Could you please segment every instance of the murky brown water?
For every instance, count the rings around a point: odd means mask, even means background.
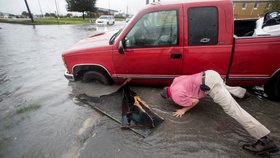
[[[84,93],[93,96],[97,96],[115,91],[119,85],[114,85],[110,87],[94,84],[87,84],[79,82],[70,83],[62,76],[65,70],[61,58],[61,52],[79,40],[96,32],[91,25],[35,26],[0,24],[0,69],[0,157],[10,157],[14,158],[29,157],[66,157],[96,158],[113,157],[167,157],[269,157],[268,155],[262,156],[253,155],[242,150],[241,145],[245,142],[254,141],[240,125],[224,113],[220,107],[209,98],[203,99],[197,107],[181,118],[174,118],[171,111],[175,109],[172,102],[161,99],[159,94],[161,87],[132,86],[132,89],[140,95],[142,99],[152,106],[154,111],[166,119],[150,136],[144,138],[128,130],[121,130],[119,124],[82,103],[74,97],[79,94]],[[276,142],[280,147],[280,103],[270,101],[256,96],[243,100],[238,100],[241,106],[255,117],[272,131],[272,135],[276,138]],[[271,155],[271,157],[280,157],[279,153]],[[108,28],[115,29],[119,25]]]

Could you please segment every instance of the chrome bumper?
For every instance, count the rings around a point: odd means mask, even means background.
[[[70,75],[66,70],[64,74],[64,75],[66,79],[68,79],[70,81],[75,81],[74,77],[71,73]]]

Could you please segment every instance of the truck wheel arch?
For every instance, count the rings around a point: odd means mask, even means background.
[[[276,101],[280,101],[280,67],[278,70],[273,73],[273,74],[264,86],[265,93],[267,94],[269,99]]]
[[[104,66],[97,64],[78,64],[80,65],[75,65],[73,68],[73,75],[74,75],[76,79],[83,79],[84,74],[88,73],[86,72],[96,72],[96,74],[98,74],[102,75],[106,78],[107,78],[109,84],[113,83],[113,81],[109,72]],[[93,74],[95,73],[91,73]],[[99,76],[98,78],[100,78]]]

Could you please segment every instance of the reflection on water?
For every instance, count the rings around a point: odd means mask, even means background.
[[[61,60],[61,52],[79,40],[92,34],[96,33],[92,25],[65,25],[31,26],[4,24],[0,23],[0,70],[0,157],[98,157],[218,157],[258,157],[242,150],[241,145],[246,141],[254,141],[241,126],[225,114],[220,107],[209,98],[203,99],[197,107],[192,110],[182,118],[174,118],[171,113],[177,108],[171,101],[161,99],[159,93],[162,88],[134,86],[131,88],[160,115],[166,119],[150,136],[145,139],[128,130],[121,130],[118,124],[87,106],[75,100],[75,96],[82,93],[92,96],[99,96],[116,90],[119,85],[105,86],[91,83],[87,84],[79,82],[69,83],[63,76],[65,69]],[[279,144],[280,132],[280,112],[279,103],[269,101],[264,98],[260,100],[255,95],[245,100],[238,100],[241,106],[259,120],[272,131],[272,135],[276,137],[276,143]],[[120,26],[116,25],[107,29],[114,29]],[[280,157],[276,153],[273,157]]]

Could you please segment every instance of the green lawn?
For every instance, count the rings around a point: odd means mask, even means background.
[[[25,24],[33,24],[37,25],[46,24],[77,24],[94,23],[95,21],[95,19],[87,19],[83,20],[82,18],[58,18],[60,19],[54,18],[35,18],[34,21],[36,22],[32,23],[31,20],[15,19],[0,19],[0,22],[8,23]]]
[[[35,22],[41,24],[82,24],[86,23],[95,22],[95,19],[87,19],[83,20],[82,18],[59,18],[61,19],[53,18],[42,18],[38,19],[35,19]]]

